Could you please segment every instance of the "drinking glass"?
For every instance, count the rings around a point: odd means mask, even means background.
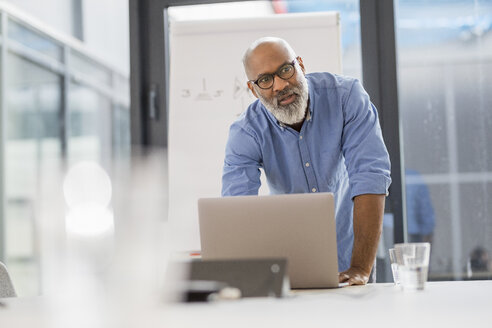
[[[427,281],[430,251],[430,243],[403,243],[401,244],[396,244],[394,249],[395,249],[396,260],[398,265],[398,271],[401,287],[402,285],[403,290],[423,290]]]
[[[395,250],[396,249],[392,248],[390,249],[389,250],[389,255],[391,267],[393,278],[395,285],[399,285],[400,283],[398,271],[398,264],[396,258]]]

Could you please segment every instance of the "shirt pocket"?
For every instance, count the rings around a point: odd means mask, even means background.
[[[330,192],[334,192],[336,188],[338,182],[343,175],[342,169],[344,165],[340,157],[342,153],[334,151],[328,152],[321,152],[321,160],[324,167],[325,173],[322,179],[323,182]]]

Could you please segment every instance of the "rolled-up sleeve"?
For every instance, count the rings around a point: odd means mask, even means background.
[[[261,153],[260,148],[253,132],[245,130],[240,124],[235,123],[230,128],[228,141],[226,146],[222,180],[222,196],[253,195],[257,195],[261,184],[260,179]]]
[[[376,109],[370,101],[369,97],[358,80],[354,80],[349,92],[343,101],[344,126],[342,140],[342,149],[349,177],[351,198],[363,194],[388,194],[388,189],[391,183],[389,154],[384,143]]]

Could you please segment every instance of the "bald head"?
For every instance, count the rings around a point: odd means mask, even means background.
[[[255,79],[255,68],[266,61],[276,61],[279,57],[292,58],[290,59],[296,58],[296,54],[290,45],[284,39],[273,37],[264,37],[254,41],[246,51],[243,57],[243,63],[246,74],[249,79]]]

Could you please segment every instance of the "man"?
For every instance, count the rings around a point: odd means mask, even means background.
[[[260,168],[264,169],[271,192],[275,194],[288,193],[334,192],[335,200],[339,271],[339,280],[350,285],[367,284],[374,261],[381,229],[385,198],[391,180],[389,157],[383,141],[376,110],[358,81],[328,73],[314,73],[306,75],[302,59],[296,56],[289,44],[281,39],[267,37],[255,41],[245,53],[243,61],[249,88],[257,98],[231,127],[227,145],[223,173],[222,196],[256,195],[260,186]]]

